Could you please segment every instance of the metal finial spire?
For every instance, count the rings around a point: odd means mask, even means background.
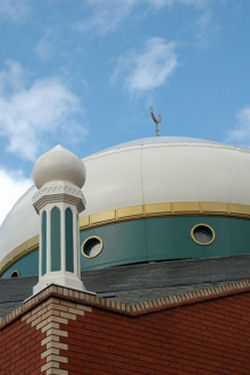
[[[153,107],[151,107],[150,110],[151,116],[154,122],[155,122],[155,126],[156,136],[159,136],[159,129],[158,125],[161,121],[162,119],[160,113],[158,116],[158,121],[156,118],[153,111]]]

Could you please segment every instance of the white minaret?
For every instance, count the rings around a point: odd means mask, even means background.
[[[33,205],[40,217],[39,269],[39,280],[33,289],[33,294],[36,294],[49,285],[54,284],[82,291],[86,291],[80,277],[79,223],[79,213],[85,209],[85,201],[81,189],[85,181],[86,172],[82,160],[72,153],[59,145],[40,157],[35,164],[33,171],[33,179],[38,190],[33,197]]]

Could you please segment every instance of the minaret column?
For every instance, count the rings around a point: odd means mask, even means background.
[[[85,209],[85,201],[82,193],[81,188],[85,180],[85,169],[82,160],[75,155],[60,146],[56,146],[55,148],[40,157],[34,167],[33,176],[35,182],[38,190],[33,197],[33,204],[36,211],[40,216],[39,270],[39,280],[33,289],[34,295],[51,284],[55,284],[83,291],[85,289],[80,277],[79,236],[79,213]]]

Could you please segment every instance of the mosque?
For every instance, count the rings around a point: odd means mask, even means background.
[[[200,139],[158,136],[124,143],[81,159],[59,145],[37,159],[33,171],[34,185],[18,201],[7,216],[0,229],[0,375],[32,374],[75,375],[129,375],[133,372],[138,375],[189,374],[212,375],[250,374],[249,352],[250,348],[250,150]]]

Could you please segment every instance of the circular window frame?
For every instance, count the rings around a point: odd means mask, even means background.
[[[195,225],[194,225],[191,230],[191,237],[194,242],[199,245],[203,246],[207,246],[213,243],[216,237],[214,229],[209,225],[204,223],[199,223]],[[208,228],[212,233],[212,237],[210,241],[206,242],[207,243],[199,242],[195,237],[194,232],[199,226],[203,226]]]
[[[20,272],[16,269],[12,271],[9,277],[12,278],[19,278],[20,276]],[[18,274],[16,275],[18,276],[13,276],[14,273]]]
[[[84,240],[83,244],[82,242],[81,251],[83,256],[90,259],[97,257],[102,251],[103,249],[103,241],[101,237],[94,235],[96,236],[90,236]],[[92,239],[97,239],[100,243],[101,247],[100,248],[96,254],[91,256],[92,255],[87,255],[84,251],[84,247],[86,243],[90,240]]]

